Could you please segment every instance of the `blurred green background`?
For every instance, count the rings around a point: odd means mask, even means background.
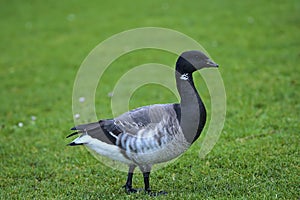
[[[84,147],[72,148],[65,146],[70,140],[64,138],[74,124],[72,110],[72,90],[77,71],[85,57],[96,45],[113,35],[129,29],[150,26],[169,28],[179,31],[193,38],[201,44],[218,64],[225,84],[227,97],[227,113],[225,126],[218,142],[212,152],[204,160],[198,157],[201,139],[183,156],[175,162],[152,174],[151,185],[154,190],[164,189],[170,193],[157,199],[299,199],[299,148],[300,78],[299,59],[300,36],[299,32],[300,16],[300,0],[276,1],[235,1],[231,0],[175,1],[57,1],[28,1],[2,0],[0,8],[0,84],[0,199],[152,199],[143,194],[126,195],[121,187],[125,182],[126,174],[109,168],[98,162]],[[147,50],[119,58],[107,72],[102,84],[102,88],[97,91],[97,111],[100,117],[110,117],[110,99],[107,95],[112,89],[116,80],[127,70],[139,63],[156,62],[174,65],[176,57],[155,50]],[[130,107],[134,108],[145,104],[173,102],[176,98],[167,90],[159,87],[145,86],[134,94]],[[134,178],[135,187],[142,187],[144,183],[140,174]],[[205,102],[209,98],[204,92]]]

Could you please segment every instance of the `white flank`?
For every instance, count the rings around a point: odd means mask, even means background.
[[[76,144],[84,143],[85,146],[90,149],[94,151],[99,154],[109,158],[115,160],[128,164],[133,164],[132,161],[129,160],[124,157],[120,150],[120,148],[114,145],[111,145],[94,138],[86,134],[83,135],[75,139],[73,142],[78,143]]]

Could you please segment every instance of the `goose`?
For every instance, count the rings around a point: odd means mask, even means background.
[[[180,96],[180,103],[157,104],[145,106],[129,111],[115,118],[109,119],[102,119],[96,122],[76,126],[70,129],[76,131],[66,137],[70,137],[78,134],[80,135],[69,144],[71,146],[84,145],[98,154],[127,164],[129,168],[127,176],[127,180],[124,187],[127,194],[136,193],[138,190],[132,187],[133,174],[136,167],[140,169],[143,175],[144,181],[144,191],[151,195],[167,194],[163,191],[157,192],[152,191],[149,184],[150,172],[153,165],[169,161],[181,155],[196,141],[203,129],[206,121],[206,109],[195,87],[192,74],[197,70],[204,68],[216,68],[219,66],[209,58],[201,51],[194,50],[184,52],[179,56],[176,62],[175,76],[177,89]]]

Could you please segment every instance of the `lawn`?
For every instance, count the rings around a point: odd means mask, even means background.
[[[32,1],[2,0],[0,10],[0,50],[0,94],[1,98],[0,111],[0,199],[153,199],[141,193],[127,196],[122,187],[126,179],[126,173],[109,168],[95,158],[83,147],[69,147],[65,145],[71,140],[64,138],[70,133],[69,128],[73,127],[72,99],[73,85],[80,65],[91,50],[102,41],[117,33],[130,29],[149,26],[167,28],[182,32],[202,44],[218,64],[226,88],[227,104],[226,121],[219,140],[211,152],[201,160],[198,155],[203,136],[182,157],[165,167],[152,173],[150,180],[153,190],[166,190],[169,194],[156,199],[300,199],[300,158],[299,154],[300,126],[300,67],[300,35],[300,2],[296,0],[278,1],[223,1],[219,0],[187,1],[109,1],[101,3],[101,1]],[[154,62],[174,66],[176,56],[161,51],[148,49],[133,52],[117,59],[105,73],[98,86],[96,100],[97,115],[101,118],[111,117],[109,93],[123,73],[135,66],[145,63]],[[130,101],[130,108],[148,104],[173,102],[177,99],[168,89],[155,85],[146,85],[135,92]],[[196,76],[197,87],[203,95],[205,101],[209,106],[209,96],[205,88],[201,89],[202,79]],[[133,180],[136,187],[143,187],[142,175],[137,173]]]

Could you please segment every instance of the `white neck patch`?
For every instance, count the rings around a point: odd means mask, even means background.
[[[180,77],[180,79],[184,80],[188,80],[189,78],[189,77],[188,73],[184,73],[186,74],[182,74]]]

